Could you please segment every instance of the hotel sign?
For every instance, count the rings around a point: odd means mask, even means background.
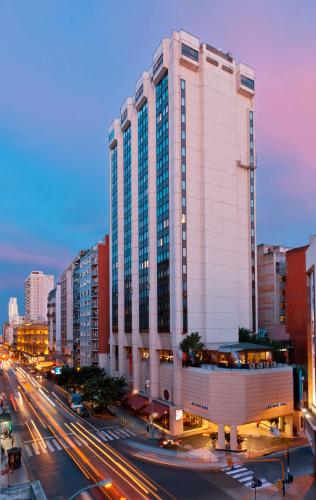
[[[196,406],[194,407],[200,408],[204,410],[209,410],[209,406],[200,402],[191,401],[191,405]]]
[[[269,409],[277,407],[285,406],[288,404],[285,402],[273,402],[275,403],[270,403],[265,406],[266,409]]]

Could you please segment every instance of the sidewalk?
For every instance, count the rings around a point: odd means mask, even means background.
[[[21,466],[17,469],[9,471],[8,464],[8,459],[7,450],[12,448],[12,441],[10,437],[6,438],[1,438],[1,444],[4,450],[4,453],[1,457],[1,470],[0,483],[2,488],[28,483],[29,479],[27,471],[22,456],[21,459]],[[18,437],[14,435],[13,447],[18,447],[22,448],[21,444]]]

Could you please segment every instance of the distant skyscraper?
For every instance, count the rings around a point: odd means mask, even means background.
[[[8,315],[9,323],[10,323],[14,320],[18,319],[19,318],[18,307],[17,299],[16,297],[12,297],[9,299],[8,308]]]
[[[36,321],[47,321],[47,310],[48,294],[54,287],[54,276],[45,274],[41,271],[32,271],[25,281],[25,312],[27,320]]]

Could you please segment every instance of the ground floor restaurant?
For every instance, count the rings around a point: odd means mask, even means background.
[[[200,431],[209,433],[210,439],[210,444],[219,449],[230,449],[234,451],[240,451],[248,435],[284,436],[291,437],[296,426],[296,417],[293,406],[293,372],[291,366],[282,366],[250,370],[238,369],[210,369],[191,367],[182,367],[181,372],[182,384],[181,405],[173,405],[174,395],[161,393],[161,398],[152,399],[144,393],[138,392],[131,393],[124,403],[130,411],[174,436],[181,436]],[[166,376],[161,369],[161,376],[166,387]],[[176,399],[179,401],[179,394]]]

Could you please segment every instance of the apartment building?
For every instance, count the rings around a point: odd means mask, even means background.
[[[54,287],[54,276],[45,274],[41,271],[32,271],[25,281],[25,314],[28,321],[39,321],[43,322],[47,321],[47,306],[48,294]]]
[[[55,287],[50,291],[48,295],[47,308],[47,315],[48,329],[49,349],[53,356],[55,360],[61,360],[61,286],[58,282]]]
[[[289,249],[283,246],[275,245],[260,244],[257,249],[258,281],[258,326],[268,332],[269,338],[276,340],[288,340],[288,336],[286,332],[286,302],[285,298],[286,280],[286,253]]]
[[[96,365],[106,368],[109,363],[108,356],[109,358],[109,238],[107,235],[104,240],[86,250],[82,251],[72,265],[73,301],[72,307],[73,313],[73,356],[74,366],[81,366]]]
[[[253,69],[242,63],[236,63],[232,55],[216,48],[181,30],[162,40],[155,53],[149,70],[141,74],[131,94],[121,106],[119,118],[114,120],[109,129],[109,151],[111,176],[111,372],[126,377],[134,394],[136,407],[144,406],[148,415],[158,415],[159,424],[174,434],[179,434],[195,425],[207,426],[210,420],[218,424],[220,444],[223,440],[225,425],[231,423],[234,448],[237,426],[246,418],[244,409],[238,422],[235,410],[239,404],[245,407],[245,399],[236,403],[234,414],[232,394],[227,393],[233,379],[206,368],[184,368],[179,345],[187,333],[196,332],[200,334],[207,352],[214,352],[215,359],[220,359],[219,349],[237,350],[239,326],[257,332],[257,311],[255,211],[256,163],[254,125],[254,103],[255,85]],[[288,401],[280,414],[291,413],[291,369],[279,377],[280,391]],[[221,396],[227,398],[227,409],[221,414],[214,409],[214,386]],[[263,387],[262,396],[268,400],[272,397],[264,389],[264,378],[256,380],[249,371],[249,386]],[[245,372],[237,372],[241,379],[245,382]],[[269,356],[264,363],[270,366]],[[260,417],[259,404],[256,415]]]

